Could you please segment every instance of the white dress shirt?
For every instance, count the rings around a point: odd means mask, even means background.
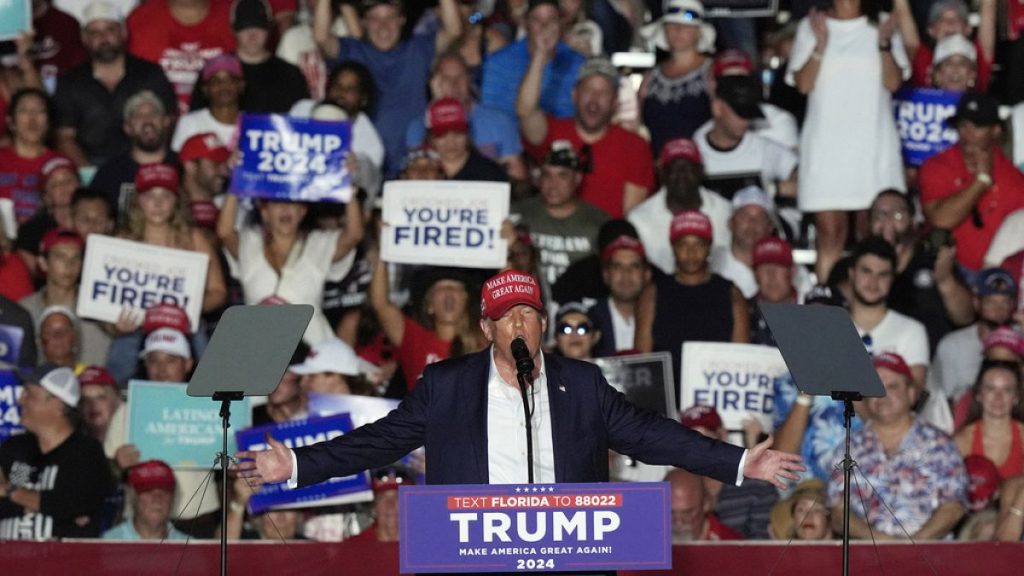
[[[488,471],[490,484],[503,484],[528,483],[526,433],[523,401],[517,382],[511,385],[502,378],[495,365],[492,346],[492,351],[487,388]],[[540,371],[527,393],[533,412],[531,420],[534,461],[534,482],[539,483],[555,483],[555,477],[551,418],[545,365],[543,354],[539,355]]]

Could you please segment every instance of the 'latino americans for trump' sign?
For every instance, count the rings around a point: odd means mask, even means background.
[[[346,168],[345,158],[351,146],[351,123],[346,121],[325,121],[276,115],[254,115],[244,114],[242,120],[238,147],[242,159],[232,174],[231,191],[240,196],[288,200],[349,202],[352,191],[351,176]]]
[[[193,251],[167,248],[92,233],[87,240],[77,307],[79,316],[114,323],[125,308],[140,310],[159,304],[172,304],[183,308],[188,315],[192,331],[197,331],[203,302],[209,258],[207,254]]]
[[[249,504],[251,513],[256,514],[271,508],[289,508],[323,506],[373,500],[367,472],[362,472],[351,476],[334,478],[321,483],[288,491],[285,483],[263,484],[251,498]],[[267,433],[290,448],[298,448],[330,440],[353,430],[352,421],[347,413],[327,417],[304,419],[246,429],[236,432],[236,439],[239,449],[261,451],[269,448],[265,439]]]
[[[771,430],[774,407],[774,380],[788,374],[788,369],[778,349],[774,347],[744,344],[701,342],[686,342],[682,346],[681,374],[682,390],[679,409],[683,410],[694,405],[704,405],[716,408],[727,430],[734,432],[742,430],[744,419],[751,415],[757,418],[764,430]]]
[[[581,483],[574,484],[405,486],[399,488],[400,509],[402,513],[400,548],[400,569],[401,573],[548,571],[599,571],[621,569],[659,570],[671,568],[670,497],[667,483]]]
[[[910,166],[920,166],[929,158],[956,143],[959,137],[955,128],[947,124],[948,119],[954,115],[961,93],[935,89],[917,88],[905,88],[896,93],[893,98],[895,117],[900,137],[904,161]]]
[[[508,218],[510,187],[508,183],[447,181],[392,181],[385,184],[383,194],[382,259],[387,262],[482,268],[502,268],[507,260],[507,243],[499,236],[503,221]]]

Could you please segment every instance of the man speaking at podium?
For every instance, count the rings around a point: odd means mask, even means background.
[[[588,483],[609,481],[608,454],[609,448],[646,463],[676,466],[732,484],[740,484],[744,477],[765,480],[782,488],[803,469],[799,456],[769,449],[770,439],[747,450],[693,432],[677,422],[635,407],[607,383],[596,365],[541,353],[540,348],[547,322],[535,277],[508,269],[485,282],[481,297],[481,330],[492,345],[481,352],[429,365],[415,389],[386,417],[329,441],[293,450],[270,438],[268,451],[239,451],[239,475],[259,483],[289,481],[290,488],[305,486],[393,463],[411,450],[425,446],[427,484],[494,484],[527,483],[531,477],[538,483]],[[528,403],[535,459],[527,445],[523,393]],[[517,364],[529,389],[522,393],[517,383]],[[532,459],[532,475],[527,469]]]

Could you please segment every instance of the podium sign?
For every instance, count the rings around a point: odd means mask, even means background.
[[[596,571],[626,569],[658,570],[671,569],[671,517],[669,484],[663,483],[602,483],[578,484],[403,486],[399,490],[401,521],[400,568],[401,573],[540,571]]]

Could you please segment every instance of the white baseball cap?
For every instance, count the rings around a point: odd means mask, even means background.
[[[732,207],[734,212],[744,207],[751,205],[756,205],[761,207],[770,215],[774,213],[775,208],[773,200],[767,193],[757,186],[752,185],[743,188],[735,193],[732,200]]]
[[[938,41],[935,48],[933,60],[933,67],[953,56],[963,56],[973,63],[977,63],[977,52],[973,43],[962,35],[958,34],[953,34]]]
[[[80,399],[80,382],[71,368],[47,364],[40,367],[23,377],[24,383],[36,383],[70,407],[77,407]]]
[[[114,4],[105,0],[94,0],[85,6],[82,13],[82,28],[96,21],[103,20],[111,21],[119,23],[123,23],[123,16],[119,8]]]
[[[143,358],[151,352],[158,351],[164,352],[172,355],[190,359],[192,356],[188,339],[181,331],[170,328],[160,328],[150,333],[146,338],[143,350],[140,352],[139,357]]]
[[[326,373],[334,373],[351,376],[358,376],[360,372],[360,362],[352,347],[338,338],[333,337],[313,345],[311,349],[303,363],[288,367],[289,371],[299,375]]]

